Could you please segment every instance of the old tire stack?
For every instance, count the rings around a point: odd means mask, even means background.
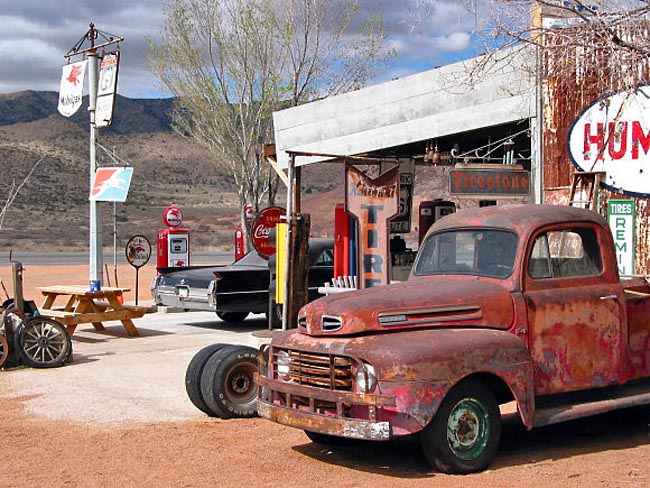
[[[248,346],[224,344],[220,343],[207,346],[197,352],[190,362],[186,370],[185,383],[187,394],[193,404],[200,410],[210,416],[226,419],[233,418],[245,418],[257,416],[257,400],[258,388],[253,379],[254,374],[257,370],[257,350]]]

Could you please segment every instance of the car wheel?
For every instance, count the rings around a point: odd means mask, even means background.
[[[201,388],[203,399],[215,416],[223,418],[245,418],[257,416],[257,407],[258,387],[254,380],[254,375],[258,370],[258,353],[256,349],[246,346],[227,346],[214,353],[208,360],[204,368],[201,380]]]
[[[444,473],[466,474],[484,470],[491,462],[497,452],[501,431],[501,423],[500,412],[492,391],[480,381],[469,380],[459,384],[451,390],[443,401],[434,418],[421,433],[421,442],[424,455],[430,466]]]
[[[185,378],[185,385],[187,394],[192,404],[200,410],[208,415],[213,415],[211,411],[203,399],[201,391],[201,377],[206,363],[210,356],[228,344],[216,343],[205,347],[198,351],[191,360],[187,368]]]
[[[248,312],[217,312],[217,316],[223,321],[229,323],[234,323],[241,322],[246,319],[249,314]]]
[[[65,326],[56,320],[43,317],[32,317],[21,324],[15,332],[14,341],[22,363],[35,368],[48,368],[61,366],[66,363],[72,352],[72,342]]]

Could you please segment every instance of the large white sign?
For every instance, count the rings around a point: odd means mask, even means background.
[[[113,116],[119,64],[119,52],[112,54],[108,54],[104,56],[101,62],[100,67],[96,105],[95,118],[95,126],[98,128],[107,127],[111,124]]]
[[[68,117],[72,116],[79,108],[82,104],[83,89],[87,60],[77,62],[63,66],[62,71],[58,104],[58,110],[63,116]]]
[[[569,132],[568,150],[573,163],[580,171],[599,171],[606,172],[603,184],[611,190],[633,196],[650,197],[650,85],[640,86],[635,92],[621,92],[597,100],[584,110],[574,122]]]

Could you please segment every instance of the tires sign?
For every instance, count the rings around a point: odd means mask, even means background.
[[[283,208],[277,207],[270,207],[261,210],[251,225],[251,239],[253,246],[261,256],[268,258],[276,252],[275,243],[269,240],[269,236],[271,229],[275,228],[276,224],[285,216],[286,212]]]

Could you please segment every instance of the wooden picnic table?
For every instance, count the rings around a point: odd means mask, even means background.
[[[117,320],[121,321],[129,336],[139,336],[139,333],[131,319],[142,317],[146,311],[147,307],[128,305],[123,304],[121,298],[128,288],[104,288],[98,291],[91,291],[85,286],[56,285],[38,288],[45,297],[43,304],[38,310],[41,315],[53,318],[65,325],[71,337],[78,324],[91,323],[97,331],[104,330],[103,321]]]

